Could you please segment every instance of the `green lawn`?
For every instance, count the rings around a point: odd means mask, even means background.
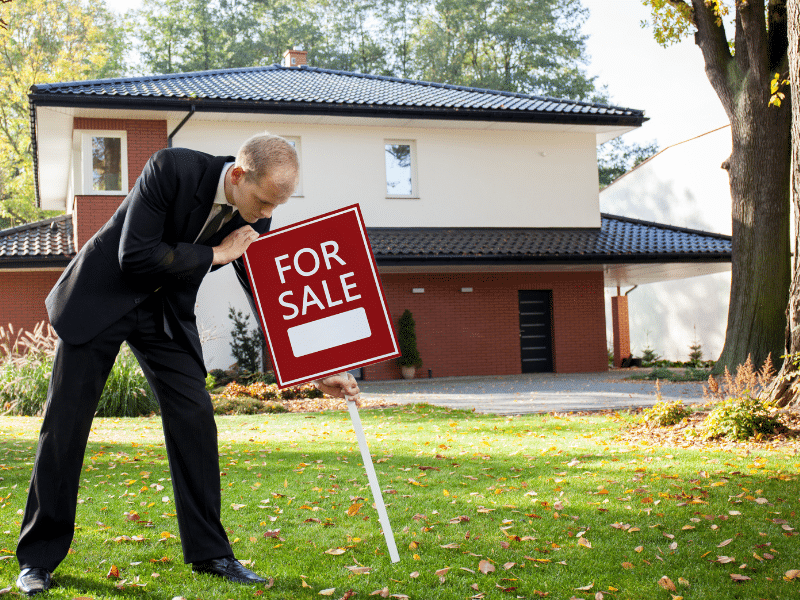
[[[384,597],[423,599],[501,598],[718,600],[800,598],[800,580],[791,571],[800,568],[798,504],[800,500],[796,446],[747,450],[742,445],[691,450],[624,444],[614,438],[633,418],[626,415],[535,415],[516,417],[482,415],[422,405],[360,412],[402,561],[391,564],[347,412],[218,417],[223,488],[223,519],[238,558],[275,582],[271,587],[246,587],[194,574],[183,564],[159,418],[96,419],[85,463],[74,549],[56,572],[51,598],[316,599]],[[0,588],[11,587],[19,569],[13,556],[40,419],[2,416],[0,430]]]

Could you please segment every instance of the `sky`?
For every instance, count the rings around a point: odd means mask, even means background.
[[[590,60],[587,71],[590,76],[596,76],[598,84],[606,86],[613,105],[644,110],[649,120],[640,128],[625,135],[623,139],[628,143],[642,143],[657,142],[660,149],[692,138],[727,124],[728,120],[705,75],[701,52],[691,38],[665,49],[655,42],[651,30],[641,27],[641,22],[649,18],[649,11],[640,0],[582,0],[590,15],[582,31],[588,36],[587,47]],[[108,5],[120,12],[139,7],[141,0],[114,0]]]

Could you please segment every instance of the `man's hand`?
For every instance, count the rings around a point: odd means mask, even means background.
[[[241,257],[247,249],[251,243],[257,239],[260,235],[249,225],[245,225],[227,235],[221,243],[217,246],[213,247],[214,257],[213,255],[212,265],[222,265],[227,264]]]
[[[358,400],[358,395],[360,394],[360,390],[354,377],[349,373],[345,372],[318,380],[311,382],[315,387],[324,393],[331,396],[341,398],[346,398],[351,401]]]

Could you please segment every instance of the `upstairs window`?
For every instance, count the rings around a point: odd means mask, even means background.
[[[128,194],[127,153],[127,137],[125,131],[92,131],[82,133],[81,151],[82,157],[82,184],[83,193],[91,195],[114,194]]]
[[[386,190],[386,198],[415,198],[419,197],[416,180],[416,168],[415,145],[413,141],[394,141],[390,140],[385,142]]]

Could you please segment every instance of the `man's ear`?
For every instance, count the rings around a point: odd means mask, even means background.
[[[241,166],[235,165],[231,170],[231,182],[233,185],[237,185],[245,175],[245,171]]]

